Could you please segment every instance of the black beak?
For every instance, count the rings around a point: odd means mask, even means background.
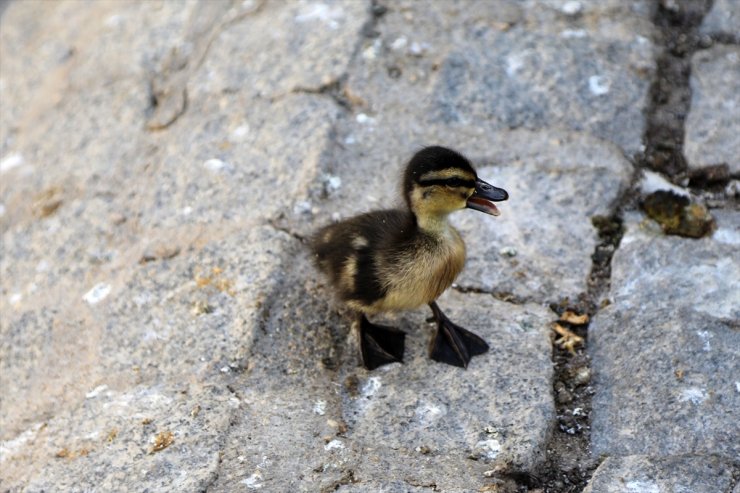
[[[498,216],[500,212],[493,202],[503,201],[508,199],[508,193],[503,189],[494,186],[480,179],[476,179],[474,193],[467,199],[467,208],[474,209],[491,215]]]

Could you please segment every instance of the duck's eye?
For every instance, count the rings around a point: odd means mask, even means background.
[[[462,186],[465,183],[459,178],[450,178],[446,180],[445,179],[445,184],[449,187],[453,188]]]

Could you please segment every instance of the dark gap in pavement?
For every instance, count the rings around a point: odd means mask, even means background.
[[[644,136],[645,151],[638,164],[642,167],[663,173],[677,183],[687,179],[687,165],[683,150],[685,131],[684,127],[691,101],[691,94],[689,82],[691,73],[691,57],[696,50],[708,47],[711,43],[711,37],[699,35],[698,29],[704,17],[711,7],[712,0],[668,0],[659,2],[653,21],[657,29],[658,38],[657,43],[663,49],[657,59],[657,69],[655,79],[650,89],[648,107],[646,111],[646,128]]]

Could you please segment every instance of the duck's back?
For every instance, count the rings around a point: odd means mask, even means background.
[[[312,246],[319,268],[326,273],[342,300],[355,309],[369,313],[413,308],[436,299],[452,282],[463,267],[465,255],[464,244],[455,230],[451,228],[449,238],[435,238],[420,231],[412,214],[402,210],[386,210],[367,213],[326,227],[319,231],[312,240]]]

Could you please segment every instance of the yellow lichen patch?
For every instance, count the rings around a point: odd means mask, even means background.
[[[109,443],[113,442],[116,438],[118,434],[118,428],[114,428],[109,431],[105,440]]]
[[[558,323],[553,323],[552,328],[561,337],[555,340],[555,344],[562,348],[567,350],[573,354],[575,354],[575,348],[583,345],[584,339]]]
[[[72,451],[65,446],[54,455],[58,458],[74,459],[74,458],[87,456],[92,451],[85,447],[81,448],[76,451]]]
[[[33,205],[32,206],[34,214],[35,215],[40,218],[44,218],[49,216],[55,212],[63,202],[61,189],[57,187],[51,187],[35,196]]]
[[[575,325],[584,325],[589,322],[589,318],[588,314],[578,314],[572,311],[566,311],[560,316],[559,321],[569,323]]]
[[[153,444],[150,450],[150,453],[154,453],[163,450],[171,445],[174,441],[174,434],[170,431],[164,431],[159,433],[155,436],[153,440]]]
[[[222,277],[223,269],[219,267],[213,267],[208,274],[202,274],[197,268],[194,278],[197,287],[202,288],[211,286],[218,290],[231,296],[235,296],[234,284],[232,280]]]
[[[59,458],[70,458],[72,457],[72,453],[65,447],[58,451],[55,455]]]

